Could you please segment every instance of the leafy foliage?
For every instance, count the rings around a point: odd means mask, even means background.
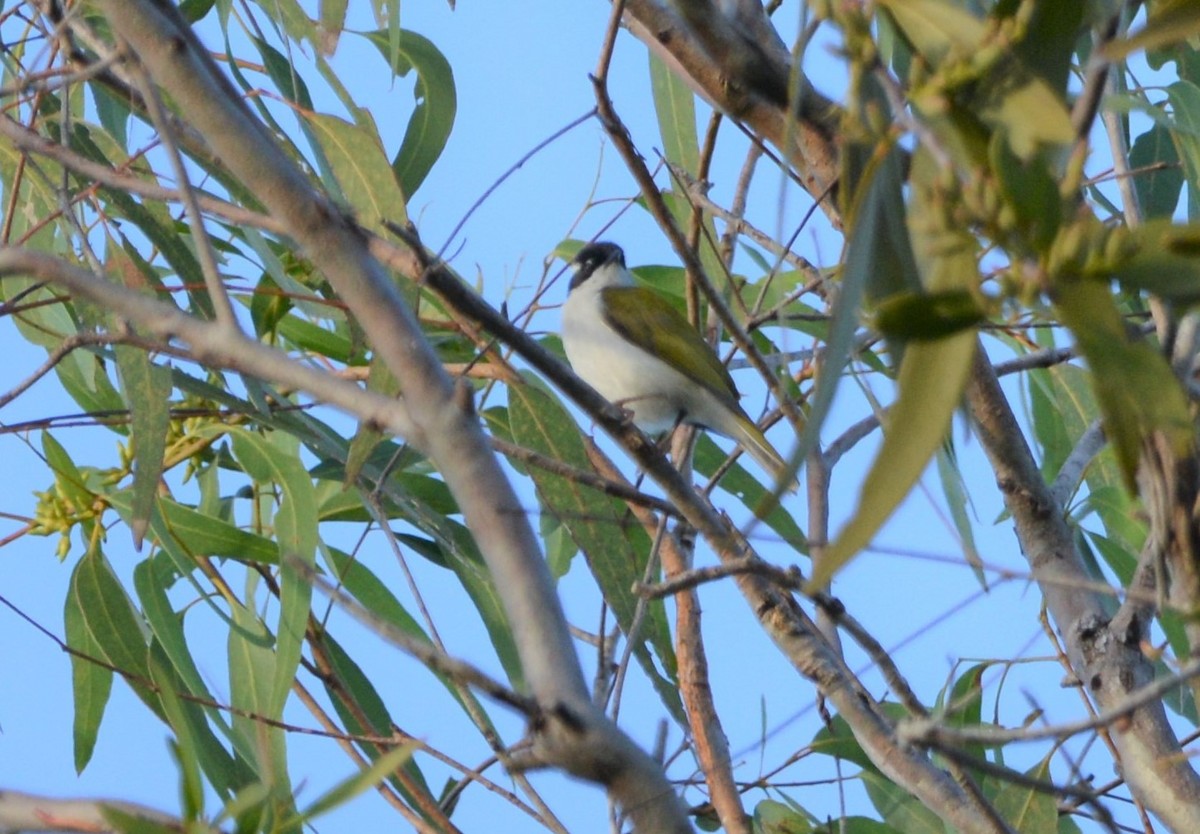
[[[699,743],[697,690],[712,689],[700,644],[721,630],[743,655],[766,608],[689,633],[683,602],[647,593],[645,585],[675,578],[658,561],[666,540],[703,568],[712,552],[737,582],[772,581],[836,621],[855,609],[826,597],[831,582],[850,582],[899,509],[910,506],[935,458],[956,557],[985,590],[1016,575],[983,563],[992,527],[976,518],[975,495],[991,486],[965,465],[953,430],[981,370],[1002,359],[1022,375],[1006,389],[1039,459],[1041,483],[1065,506],[1038,506],[1042,515],[1064,514],[1088,574],[1056,581],[1112,591],[1108,615],[1142,595],[1154,624],[1129,638],[1129,651],[1162,676],[1194,657],[1200,594],[1173,565],[1170,598],[1144,587],[1148,544],[1166,540],[1162,519],[1186,496],[1195,459],[1195,308],[1200,296],[1200,13],[1189,2],[1152,2],[1134,19],[1105,20],[1102,4],[880,0],[866,18],[863,4],[808,4],[822,32],[846,55],[849,93],[839,111],[837,187],[802,199],[828,214],[823,263],[799,255],[805,238],[753,203],[764,159],[807,183],[801,98],[769,156],[693,92],[704,80],[660,37],[642,89],[609,89],[619,112],[642,108],[663,150],[653,189],[622,207],[694,254],[692,269],[631,259],[639,278],[671,298],[732,363],[749,401],[788,398],[770,438],[810,477],[809,503],[781,501],[718,439],[699,437],[691,461],[729,536],[694,553],[697,526],[664,509],[655,487],[602,474],[625,466],[620,444],[595,444],[562,395],[523,365],[531,355],[465,312],[427,280],[445,253],[405,273],[392,232],[420,230],[432,182],[452,138],[485,148],[489,136],[461,136],[459,83],[479,68],[454,64],[434,40],[400,25],[399,4],[374,3],[370,31],[351,25],[355,4],[188,2],[176,9],[223,58],[231,86],[300,171],[327,192],[389,268],[426,337],[504,456],[530,505],[502,512],[534,512],[597,698],[619,716],[624,698],[686,740],[667,765],[700,823],[768,833],[948,831],[949,812],[880,752],[883,744],[974,785],[972,798],[1015,832],[1079,831],[1138,795],[1135,788],[1083,784],[1064,738],[1028,756],[979,734],[1034,721],[1003,687],[1019,658],[991,658],[962,666],[927,709],[896,685],[895,658],[859,634],[836,674],[883,664],[882,677],[853,691],[876,692],[874,736],[845,714],[828,719],[801,755],[779,754],[779,767],[748,776]],[[554,830],[570,803],[511,769],[520,797],[478,761],[490,755],[507,766],[522,736],[508,709],[527,705],[531,659],[519,652],[524,628],[480,550],[481,527],[414,437],[393,438],[369,419],[350,420],[278,379],[258,378],[23,270],[4,269],[0,290],[11,338],[46,351],[58,388],[116,444],[80,443],[48,414],[40,440],[41,487],[22,533],[57,538],[64,644],[71,655],[72,767],[83,773],[96,759],[115,685],[129,688],[170,739],[180,778],[178,819],[247,831],[294,831],[377,790],[416,827],[453,831],[464,796],[505,828],[532,821]],[[5,124],[0,156],[4,249],[45,255],[212,323],[225,295],[246,338],[389,399],[416,396],[396,381],[361,322],[256,193],[213,155],[187,110],[166,96],[173,127],[164,135],[137,73],[124,69],[103,10],[86,5],[68,20],[47,19],[35,3],[3,17]],[[482,297],[561,357],[543,302],[555,268],[501,291],[500,263],[480,264]],[[303,710],[349,758],[335,785],[306,793],[298,739]],[[856,783],[857,803],[836,809],[786,785],[818,759]],[[335,56],[349,51],[413,95],[381,103],[357,100]],[[353,613],[415,654],[400,667],[367,650]],[[897,738],[927,719],[965,738],[947,750],[925,737],[906,747]],[[736,775],[746,818],[717,807],[721,767]],[[781,646],[789,662],[828,696],[832,673]],[[1182,685],[1161,700],[1194,726],[1196,698]],[[869,436],[872,449],[830,488],[827,473]],[[581,214],[593,230],[616,189],[606,183]],[[107,817],[116,830],[149,830],[154,824],[116,808]],[[1080,650],[1038,642],[1076,677]],[[398,148],[384,129],[384,108],[403,111]],[[751,92],[709,43],[697,53]],[[416,677],[432,679],[437,709],[412,694]],[[918,588],[888,591],[895,606],[919,605]],[[631,134],[609,117],[597,120],[616,145]],[[477,677],[430,657],[465,654]],[[728,554],[747,540],[770,564]],[[524,714],[534,735],[554,704]],[[572,252],[586,234],[570,231],[555,251]],[[186,158],[185,184],[163,145]],[[731,690],[769,689],[749,675]],[[1084,455],[1101,426],[1108,445]],[[1057,622],[1068,643],[1084,626]],[[750,105],[735,115],[755,134]],[[186,188],[203,219],[180,204]],[[1099,55],[1113,62],[1108,90]]]

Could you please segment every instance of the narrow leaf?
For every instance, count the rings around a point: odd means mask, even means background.
[[[1072,332],[1092,371],[1092,382],[1104,419],[1106,435],[1113,446],[1128,488],[1135,492],[1134,479],[1144,439],[1161,431],[1178,456],[1189,455],[1194,440],[1187,398],[1165,359],[1146,342],[1131,341],[1108,286],[1101,282],[1086,280],[1059,280],[1055,294],[1055,305],[1063,322]]]
[[[634,583],[643,580],[650,548],[649,538],[621,503],[593,489],[533,466],[529,469],[545,508],[566,528],[584,555],[608,605],[635,647],[635,654],[668,708],[681,721],[684,715],[674,679],[675,658],[664,606],[658,599],[647,603],[641,634],[630,635],[640,600],[633,592]],[[509,389],[510,424],[515,441],[558,461],[584,469],[591,469],[579,432],[569,414],[550,394],[532,385],[518,385]],[[645,648],[647,643],[653,646],[669,677],[658,671]]]
[[[378,31],[367,34],[368,40],[375,45],[389,62],[393,73],[403,76],[414,69],[418,78],[414,90],[415,106],[399,150],[392,163],[395,179],[404,195],[411,197],[420,186],[444,149],[454,123],[457,107],[456,89],[451,65],[432,42],[415,32],[397,29],[389,32]],[[391,20],[398,21],[398,13]]]
[[[111,691],[113,674],[109,669],[87,658],[101,658],[102,652],[85,625],[78,595],[69,592],[64,607],[65,635],[68,646],[79,654],[70,655],[74,709],[73,732],[74,765],[77,773],[82,773],[92,757],[100,726]],[[71,585],[74,586],[83,563],[83,559],[72,572]]]
[[[153,363],[145,351],[139,348],[117,345],[114,350],[124,396],[130,410],[134,459],[131,511],[129,522],[135,546],[139,551],[148,526],[162,471],[167,434],[169,427],[169,398],[172,388],[170,371]]]
[[[369,229],[381,229],[384,220],[402,223],[406,219],[405,197],[386,157],[376,129],[371,125],[349,122],[335,116],[317,113],[309,113],[307,119],[320,143],[340,187],[343,199],[356,213],[360,222]]]
[[[290,560],[294,559],[307,566],[314,565],[318,537],[316,500],[311,478],[299,458],[298,446],[294,439],[280,433],[273,433],[268,436],[240,429],[225,429],[232,437],[234,455],[258,481],[277,485],[282,497],[274,517],[275,535],[281,552],[288,557],[281,563],[280,612],[276,630],[275,675],[268,715],[280,716],[298,667],[310,609],[312,587],[293,567]]]
[[[314,818],[345,804],[360,794],[373,787],[386,778],[412,756],[413,745],[400,745],[380,756],[365,768],[336,785],[303,811],[304,822],[310,822]]]
[[[888,414],[885,424],[884,442],[865,480],[857,509],[817,564],[810,582],[813,587],[823,587],[826,581],[868,543],[914,485],[946,434],[954,408],[959,404],[974,356],[976,336],[972,330],[939,340],[913,343],[907,347],[897,380],[898,397]]]
[[[187,573],[194,564],[189,560],[195,555],[228,557],[245,561],[279,564],[279,546],[270,539],[242,530],[231,524],[164,497],[157,499],[158,514],[151,518],[151,527],[156,543],[169,551],[181,554],[184,560],[180,565],[181,572]],[[132,495],[127,488],[105,495],[106,499],[126,521],[132,516]]]

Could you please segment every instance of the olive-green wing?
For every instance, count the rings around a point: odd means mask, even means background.
[[[689,378],[733,404],[737,402],[738,394],[733,379],[712,348],[692,325],[670,303],[653,291],[642,287],[608,287],[601,291],[605,321],[616,331],[632,343],[656,356],[672,355],[670,363]],[[663,333],[675,332],[674,350],[670,349]]]

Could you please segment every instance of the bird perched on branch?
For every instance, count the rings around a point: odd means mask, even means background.
[[[576,373],[609,400],[627,410],[638,427],[652,434],[668,430],[681,423],[702,427],[734,439],[777,481],[785,474],[786,463],[738,403],[739,394],[729,373],[712,348],[684,316],[653,290],[638,286],[626,266],[622,249],[609,241],[586,244],[570,262],[574,272],[562,314],[562,341],[568,358]]]

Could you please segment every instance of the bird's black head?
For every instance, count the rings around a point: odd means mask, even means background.
[[[582,247],[570,263],[575,272],[570,281],[569,289],[573,290],[585,281],[600,267],[614,262],[624,268],[625,263],[623,250],[616,244],[604,241],[599,241],[588,244]]]

